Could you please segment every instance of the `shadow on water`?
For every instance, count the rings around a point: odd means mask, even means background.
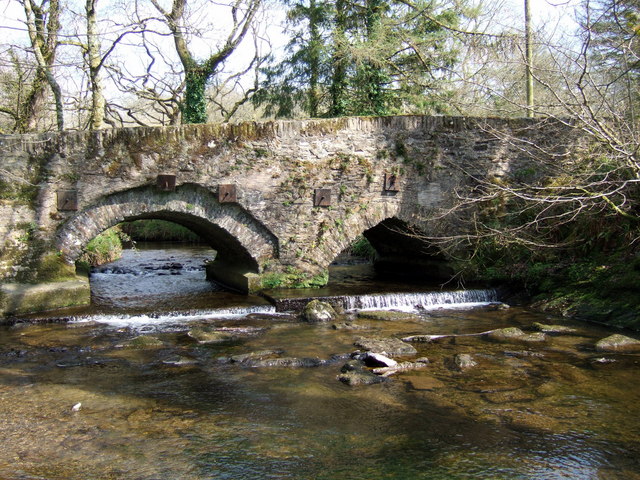
[[[640,392],[632,387],[637,379],[639,358],[634,355],[602,355],[593,350],[594,341],[609,333],[601,328],[550,318],[515,307],[504,310],[482,309],[415,311],[388,321],[347,313],[333,324],[308,324],[292,316],[267,312],[176,320],[102,323],[100,315],[67,324],[24,324],[0,329],[0,436],[4,439],[0,457],[0,477],[8,479],[253,479],[257,478],[302,479],[624,479],[640,478]],[[407,335],[476,333],[504,326],[530,327],[535,321],[560,323],[577,329],[572,334],[553,336],[537,344],[497,343],[478,336],[448,337],[431,343],[415,343],[416,353],[396,360],[430,359],[426,368],[401,373],[375,385],[347,386],[336,379],[359,337],[402,338]],[[321,366],[302,368],[278,367],[242,360],[249,353],[256,359],[319,358]],[[456,368],[455,356],[467,353],[477,365],[469,368]]]

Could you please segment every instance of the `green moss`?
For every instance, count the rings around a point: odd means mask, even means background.
[[[89,242],[85,247],[83,253],[80,258],[80,261],[85,262],[90,265],[95,266],[110,262],[119,258],[122,253],[122,243],[123,233],[117,225],[104,231]]]
[[[76,269],[74,265],[70,265],[65,262],[60,254],[53,253],[41,257],[40,261],[37,267],[37,274],[36,281],[43,282],[53,282],[67,280],[76,277]]]
[[[326,270],[319,274],[313,275],[290,266],[283,272],[270,272],[263,275],[261,279],[261,287],[264,289],[289,288],[312,288],[324,286],[328,281],[328,271]]]
[[[37,185],[15,182],[8,182],[0,179],[0,200],[9,200],[24,205],[32,205],[36,198],[37,197],[38,189]]]
[[[354,256],[361,257],[373,260],[377,257],[377,252],[370,242],[365,237],[361,235],[354,241],[350,248],[350,254]]]
[[[187,228],[173,222],[161,220],[136,220],[136,221],[124,223],[119,225],[122,232],[126,234],[134,241],[164,241],[187,242],[200,242],[201,238],[196,234]]]

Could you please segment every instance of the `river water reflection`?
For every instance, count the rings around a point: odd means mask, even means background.
[[[592,345],[612,332],[603,328],[551,318],[516,307],[501,310],[484,307],[420,309],[390,321],[359,317],[354,310],[334,324],[307,324],[290,315],[275,312],[264,300],[223,294],[194,280],[197,302],[179,313],[161,314],[140,313],[141,305],[122,311],[124,298],[105,297],[100,312],[75,312],[79,320],[66,323],[18,324],[0,331],[0,479],[261,479],[640,479],[640,421],[639,356],[597,353]],[[430,359],[426,368],[394,375],[380,385],[347,386],[336,379],[357,337],[405,337],[410,335],[476,333],[507,326],[531,327],[534,322],[572,326],[576,331],[569,335],[549,336],[545,342],[532,344],[494,343],[481,336],[457,336],[430,343],[414,343],[417,353],[397,360]],[[310,358],[322,360],[314,367],[271,366],[242,359],[257,359]],[[452,361],[456,354],[469,354],[478,365],[460,371]],[[174,301],[165,290],[155,306],[186,305],[183,293]],[[174,267],[188,278],[186,262],[173,258]],[[208,340],[198,333],[217,334]]]

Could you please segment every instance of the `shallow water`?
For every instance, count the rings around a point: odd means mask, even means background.
[[[515,306],[502,311],[489,307],[417,310],[409,317],[388,321],[359,318],[356,311],[345,314],[336,324],[349,323],[351,328],[333,328],[332,324],[308,324],[259,304],[253,313],[190,310],[190,315],[126,315],[109,305],[109,315],[96,314],[68,323],[21,324],[0,328],[0,439],[0,479],[259,479],[640,479],[640,391],[637,387],[640,357],[629,354],[604,355],[593,350],[594,342],[612,332],[602,328],[543,316]],[[448,337],[432,343],[413,343],[419,352],[396,360],[430,359],[426,368],[393,375],[383,384],[349,387],[336,379],[357,337],[402,337],[420,334],[467,334],[508,326],[530,327],[535,321],[576,327],[575,334],[548,337],[542,344],[493,343],[480,336]],[[313,368],[259,367],[254,363],[229,360],[233,355],[272,351],[270,358],[319,358],[323,364]],[[188,332],[203,331],[223,332],[228,337],[218,343],[198,343]],[[467,352],[479,365],[460,371],[454,367],[453,357]]]

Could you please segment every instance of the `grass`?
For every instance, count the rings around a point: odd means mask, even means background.
[[[129,236],[133,241],[155,241],[162,242],[166,241],[181,242],[201,242],[202,240],[199,236],[187,228],[173,222],[161,220],[135,220],[137,221],[127,222],[120,225],[121,230]]]

